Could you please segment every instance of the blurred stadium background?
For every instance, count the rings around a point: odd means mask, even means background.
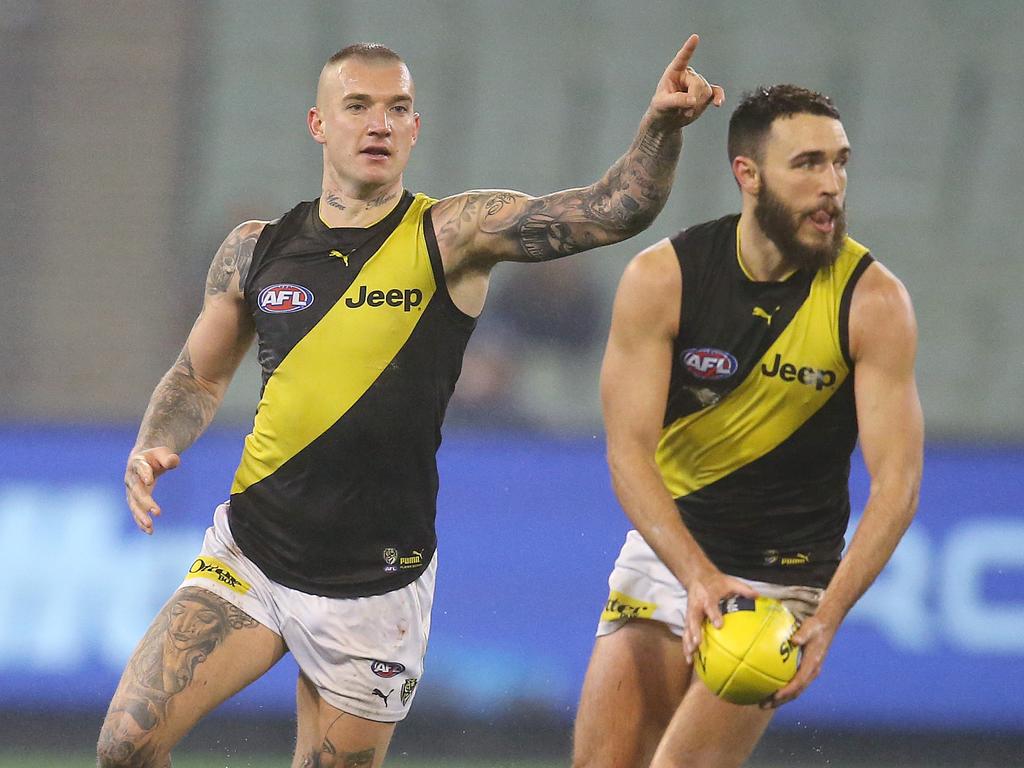
[[[431,2],[104,1],[0,0],[0,372],[0,766],[88,765],[99,722],[126,657],[194,554],[213,507],[224,496],[258,395],[259,377],[251,361],[238,375],[215,425],[159,489],[166,513],[152,539],[136,534],[121,501],[122,462],[152,388],[175,357],[200,305],[203,279],[213,251],[233,225],[246,218],[271,218],[319,192],[319,151],[305,135],[304,117],[322,61],[346,43],[375,39],[399,50],[412,68],[424,128],[406,178],[409,188],[440,197],[474,187],[507,187],[537,193],[591,182],[626,148],[661,70],[690,31],[703,35],[695,66],[726,88],[729,107],[758,83],[793,81],[833,95],[854,146],[849,203],[851,232],[905,280],[914,297],[921,325],[919,376],[930,438],[920,512],[892,562],[843,627],[820,679],[801,700],[783,709],[754,759],[757,766],[1024,766],[1024,309],[1018,221],[1024,211],[1020,127],[1024,122],[1023,5],[1020,0],[865,2],[808,0],[768,3],[450,0]],[[739,207],[724,153],[728,107],[688,128],[678,182],[667,208],[650,230],[623,245],[550,265],[499,269],[453,402],[441,457],[440,576],[426,677],[412,715],[397,732],[390,762],[410,766],[566,765],[572,716],[610,566],[627,526],[606,482],[596,380],[614,285],[629,255],[662,236]],[[202,725],[182,746],[183,766],[283,765],[290,749],[294,668],[289,659]],[[853,480],[855,507],[867,497],[867,479],[858,459]]]

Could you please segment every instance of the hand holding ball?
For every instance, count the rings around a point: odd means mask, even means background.
[[[723,617],[722,628],[715,628],[708,620],[704,622],[701,643],[694,657],[694,667],[698,675],[713,693],[725,700],[744,705],[760,703],[789,682],[794,676],[799,665],[800,649],[790,644],[790,639],[799,625],[790,611],[779,600],[763,597],[753,599],[735,596],[721,601],[720,606]]]

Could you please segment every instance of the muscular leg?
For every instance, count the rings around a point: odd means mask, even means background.
[[[737,768],[747,760],[771,719],[774,710],[762,710],[756,706],[740,706],[726,702],[713,695],[701,681],[694,679],[666,732],[651,764],[651,768]]]
[[[682,641],[660,622],[635,619],[613,633],[597,638],[585,680],[575,727],[573,765],[577,768],[636,768],[647,765],[684,694],[690,678],[690,669],[685,660]]]
[[[161,610],[130,659],[114,695],[102,727],[97,751],[99,768],[145,768],[170,766],[170,750],[205,714],[264,673],[280,659],[286,648],[279,636],[212,592],[195,586],[179,589]]]
[[[310,680],[300,672],[297,687],[298,736],[292,768],[379,768],[383,763],[396,724],[372,721],[343,712],[323,700]]]

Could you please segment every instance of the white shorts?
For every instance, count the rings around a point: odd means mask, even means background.
[[[272,581],[251,561],[241,553],[231,534],[227,517],[228,503],[217,506],[212,527],[208,527],[200,554],[192,564],[180,587],[201,587],[217,594],[283,638],[302,672],[310,679],[326,702],[345,712],[374,721],[397,722],[407,716],[422,672],[428,637],[437,561],[436,554],[423,574],[409,586],[377,596],[354,598],[331,598],[300,592]]]
[[[687,600],[686,590],[637,531],[630,530],[609,579],[610,592],[598,625],[597,636],[609,635],[633,618],[648,619],[664,623],[677,636],[683,637]],[[800,622],[813,614],[817,607],[823,590],[815,587],[797,586],[786,586],[742,579],[756,589],[762,596],[780,599]]]

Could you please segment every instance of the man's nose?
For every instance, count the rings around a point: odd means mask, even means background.
[[[823,174],[822,185],[822,192],[830,196],[838,196],[841,192],[843,188],[842,177],[842,171],[833,164],[829,164]]]
[[[375,135],[390,135],[392,129],[389,115],[387,109],[383,107],[371,110],[371,118],[368,125],[368,130]]]

